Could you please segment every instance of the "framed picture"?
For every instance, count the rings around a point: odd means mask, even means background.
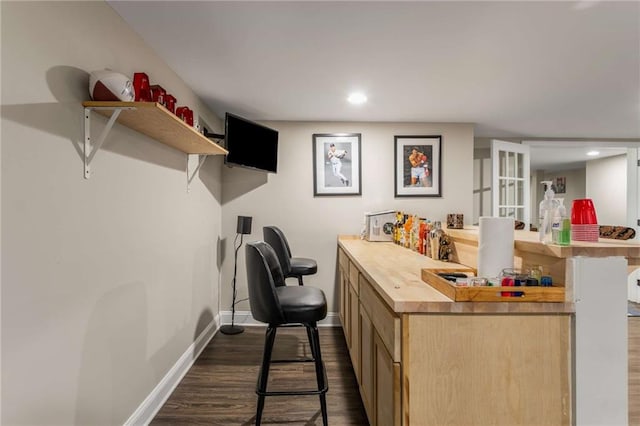
[[[566,177],[556,177],[555,180],[555,193],[560,194],[565,194],[566,192]]]
[[[313,134],[313,160],[314,196],[355,195],[361,195],[361,133],[336,133],[334,134]]]
[[[441,136],[395,136],[395,152],[394,156],[395,166],[395,197],[441,197]]]

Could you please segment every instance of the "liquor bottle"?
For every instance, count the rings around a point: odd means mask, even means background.
[[[426,222],[424,218],[420,218],[419,222],[418,241],[418,252],[423,255],[425,254],[425,242],[426,236],[425,238],[426,230]]]
[[[431,232],[433,228],[432,224],[428,219],[427,223],[425,239],[425,255],[429,257],[431,257],[432,253],[431,252]]]
[[[411,246],[411,240],[412,220],[412,216],[406,215],[405,216],[405,221],[403,229],[404,229],[404,247],[406,248],[410,248]]]
[[[432,259],[436,260],[440,259],[439,253],[440,245],[440,239],[444,232],[442,229],[440,220],[434,223],[434,229],[431,234],[431,255]]]

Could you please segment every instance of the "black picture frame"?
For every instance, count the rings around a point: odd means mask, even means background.
[[[361,138],[361,133],[323,133],[321,134],[313,134],[313,174],[314,196],[335,196],[362,195]]]
[[[402,135],[394,137],[394,197],[442,197],[442,135]]]

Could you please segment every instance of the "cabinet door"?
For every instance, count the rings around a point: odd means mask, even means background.
[[[365,309],[361,305],[359,314],[360,330],[360,341],[361,359],[360,386],[361,394],[364,406],[371,425],[376,426],[374,406],[374,367],[373,336],[374,332],[371,321]],[[383,426],[387,425],[379,424]]]
[[[339,306],[339,315],[340,319],[343,329],[347,328],[346,327],[346,307],[348,299],[347,289],[348,284],[347,279],[347,274],[344,269],[345,268],[339,267],[339,299],[340,297]],[[346,337],[346,330],[345,335]]]
[[[353,287],[354,286],[348,285],[349,297],[350,304],[349,311],[349,340],[348,338],[350,353],[353,367],[357,379],[360,380],[360,343],[359,320],[359,301],[358,296]]]
[[[373,366],[374,370],[375,386],[375,406],[374,410],[375,424],[381,426],[399,426],[401,418],[400,414],[401,402],[400,363],[394,363],[392,358],[386,348],[377,332],[374,332],[373,353],[374,362]]]

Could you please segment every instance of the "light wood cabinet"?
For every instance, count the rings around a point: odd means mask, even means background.
[[[360,320],[360,336],[361,370],[360,391],[364,406],[371,426],[400,426],[401,401],[400,363],[394,362],[392,357],[376,328],[367,309],[361,303],[359,316]]]
[[[348,277],[345,273],[343,268],[339,268],[339,282],[340,286],[339,291],[339,317],[345,333],[345,337],[347,335],[346,324],[347,326],[346,317],[347,306],[348,296]]]
[[[340,316],[355,375],[357,379],[362,399],[371,426],[399,426],[401,409],[401,373],[400,354],[401,347],[400,318],[392,312],[378,296],[370,283],[347,257],[340,248],[338,253],[340,308]]]
[[[387,350],[380,336],[375,332],[373,343],[373,366],[375,382],[374,387],[375,400],[374,409],[375,425],[380,426],[400,426],[401,422],[401,364],[393,361],[391,354]]]
[[[361,351],[360,362],[360,391],[365,410],[369,419],[371,426],[375,426],[374,397],[374,386],[375,382],[374,373],[374,359],[373,355],[374,343],[374,333],[371,320],[366,310],[361,306],[359,314]]]
[[[350,306],[349,311],[350,337],[348,344],[354,370],[356,376],[360,381],[360,339],[359,316],[359,304],[358,297],[353,286],[349,285],[349,302]]]
[[[358,297],[359,279],[357,268],[349,261],[342,249],[338,249],[338,258],[340,290],[340,317],[346,342],[351,359],[354,372],[358,380],[360,380],[360,336],[359,313],[360,310]]]
[[[341,278],[341,294],[346,293],[345,332],[363,403],[371,426],[452,425],[487,424],[521,426],[536,424],[570,425],[572,421],[571,356],[571,305],[553,304],[454,303],[421,280],[420,272],[423,267],[444,268],[432,260],[387,243],[370,243],[354,239],[340,239],[340,248],[347,256],[347,267],[340,265],[341,275],[348,274],[347,279]]]

